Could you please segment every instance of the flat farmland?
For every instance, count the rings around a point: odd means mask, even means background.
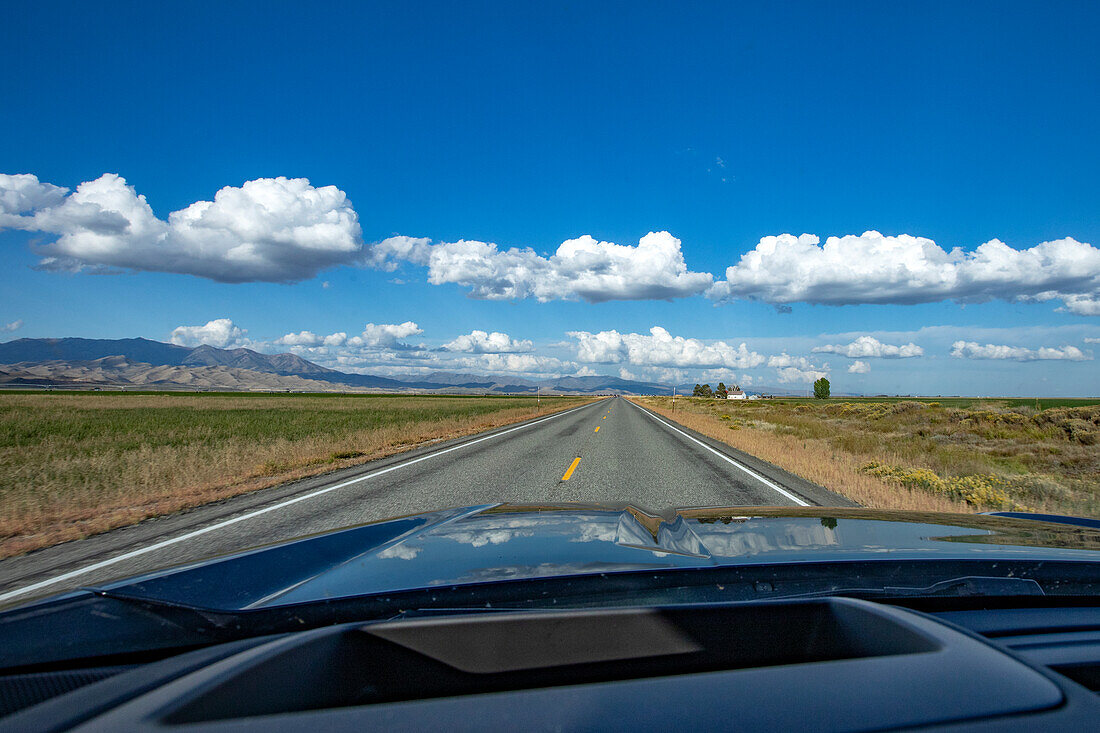
[[[927,405],[931,403],[950,408],[992,407],[997,408],[1034,408],[1036,412],[1048,409],[1064,407],[1084,407],[1100,405],[1100,398],[1023,398],[1001,397],[961,397],[957,396],[939,397],[890,396],[876,397],[854,397],[838,396],[831,399],[832,402],[863,403],[884,403],[917,402]],[[810,397],[781,397],[767,400],[772,404],[818,404],[817,399]]]
[[[458,437],[583,404],[589,398],[544,396],[538,409],[534,397],[204,393],[0,392],[0,558],[267,487],[379,458],[433,442]]]

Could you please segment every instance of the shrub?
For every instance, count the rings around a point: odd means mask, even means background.
[[[899,485],[963,501],[977,508],[1000,510],[1027,511],[1028,507],[1020,504],[1011,499],[1006,490],[1009,486],[1008,482],[998,476],[977,474],[961,476],[941,477],[931,470],[923,468],[912,469],[871,462],[861,465],[861,471]]]

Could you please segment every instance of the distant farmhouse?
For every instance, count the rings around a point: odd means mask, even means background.
[[[737,386],[735,386],[728,390],[726,398],[728,400],[744,400],[748,398],[744,391]]]

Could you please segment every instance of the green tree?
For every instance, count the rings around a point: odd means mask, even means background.
[[[728,392],[726,387],[723,382],[719,382],[717,389],[715,391],[715,396],[720,399],[726,399]]]
[[[703,384],[699,391],[701,396],[709,398],[713,396],[712,388],[708,384]]]
[[[700,384],[696,383],[693,392],[692,396],[695,397],[702,396],[702,388]]]
[[[818,399],[828,399],[830,395],[830,384],[829,380],[823,377],[814,382],[813,386],[814,388],[814,397]]]

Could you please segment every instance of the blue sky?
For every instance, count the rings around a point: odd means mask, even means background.
[[[320,363],[363,372],[398,374],[435,369],[523,374],[622,374],[646,379],[741,382],[799,389],[824,372],[839,391],[1098,395],[1100,338],[1100,136],[1095,133],[1100,110],[1100,6],[1083,3],[823,3],[253,4],[190,3],[28,6],[0,27],[0,174],[29,174],[0,186],[0,243],[9,263],[0,273],[0,326],[19,324],[3,337],[149,337],[299,353]]]

